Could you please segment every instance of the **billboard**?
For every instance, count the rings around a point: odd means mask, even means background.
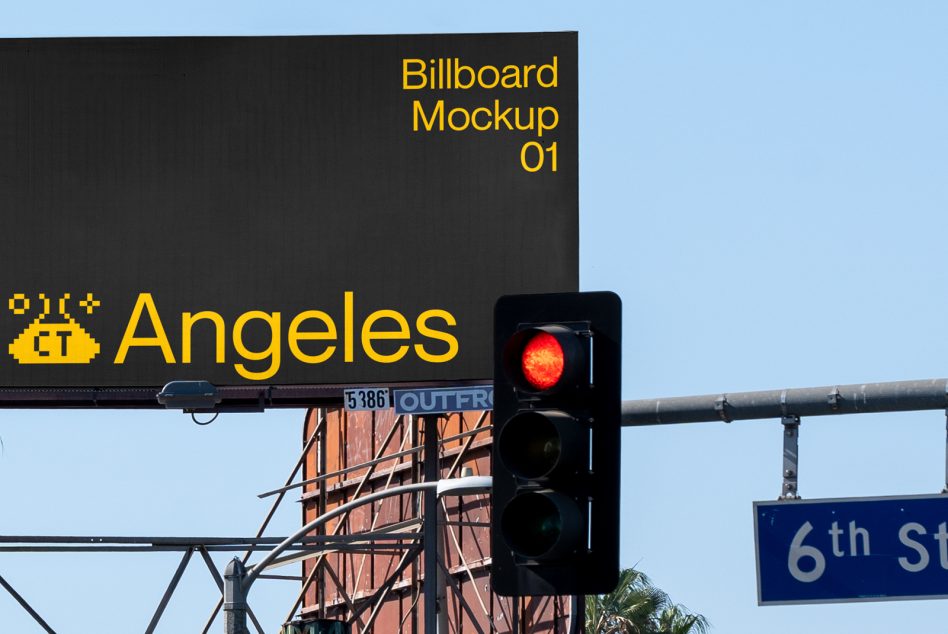
[[[0,207],[2,218],[0,401],[9,403],[13,394],[97,390],[99,400],[112,389],[157,387],[171,380],[206,380],[220,386],[303,386],[482,381],[491,377],[492,306],[497,296],[509,293],[572,291],[578,288],[577,43],[576,33],[415,35],[411,36],[14,39],[0,40]]]

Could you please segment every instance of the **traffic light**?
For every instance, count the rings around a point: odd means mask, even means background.
[[[505,596],[532,595],[601,594],[612,591],[618,582],[618,543],[620,430],[621,300],[612,292],[503,296],[495,305],[493,482],[491,528],[492,580],[495,593]]]

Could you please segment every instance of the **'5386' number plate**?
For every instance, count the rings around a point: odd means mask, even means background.
[[[350,388],[344,390],[344,406],[347,411],[368,411],[388,409],[391,405],[389,390],[388,388],[374,387],[365,387],[363,388]]]

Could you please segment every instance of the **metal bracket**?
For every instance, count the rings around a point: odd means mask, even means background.
[[[827,402],[830,407],[834,412],[838,411],[840,406],[840,402],[842,397],[838,386],[834,386],[833,391],[827,395]]]
[[[784,415],[781,420],[783,428],[783,480],[782,491],[779,499],[784,500],[801,498],[798,494],[798,442],[800,419],[797,415]]]
[[[948,493],[948,409],[946,409],[946,453],[945,476],[945,486],[942,491],[943,494]],[[948,390],[948,385],[946,385],[946,390]]]
[[[732,419],[728,413],[727,409],[729,404],[727,400],[727,395],[726,394],[717,398],[714,405],[714,409],[721,420],[726,423],[732,422]]]
[[[945,485],[942,491],[943,494],[948,494],[948,381],[945,382],[945,404],[946,408],[945,412],[946,416],[946,453],[945,476]]]

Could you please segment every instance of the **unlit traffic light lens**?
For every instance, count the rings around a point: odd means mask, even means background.
[[[501,459],[510,470],[520,477],[530,479],[546,476],[554,469],[560,458],[562,450],[561,439],[554,425],[545,416],[532,412],[526,412],[516,416],[504,426],[502,437],[498,439],[500,455]]]
[[[525,380],[534,388],[538,390],[548,390],[557,384],[563,375],[565,364],[565,357],[563,349],[556,337],[546,332],[540,331],[528,341],[524,347],[521,358],[521,367]]]
[[[504,538],[513,552],[520,556],[530,559],[542,559],[561,556],[575,546],[581,530],[579,520],[581,514],[575,503],[567,497],[555,492],[528,492],[517,495],[504,510],[501,522]]]
[[[518,477],[529,480],[547,478],[557,474],[571,477],[581,468],[584,457],[583,430],[576,419],[566,413],[554,410],[528,411],[518,413],[505,423],[496,441],[499,458],[507,468]]]

